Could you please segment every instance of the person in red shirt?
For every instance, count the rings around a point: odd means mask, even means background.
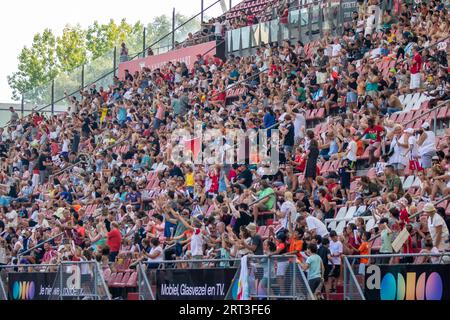
[[[422,66],[422,58],[419,52],[418,51],[417,47],[414,47],[412,51],[413,51],[413,56],[411,61],[410,70],[410,90],[419,89],[420,89],[421,85],[421,73],[420,73]]]
[[[109,260],[111,262],[115,262],[115,260],[119,252],[122,240],[122,236],[120,232],[118,223],[115,221],[111,223],[111,230],[107,235],[107,245],[108,245],[110,249]]]
[[[375,122],[373,118],[369,118],[368,121],[368,128],[364,131],[362,136],[357,140],[363,139],[363,143],[364,142],[369,144],[368,148],[369,152],[369,167],[375,163],[376,161],[374,154],[376,150],[380,147],[382,134],[384,133],[384,128],[378,125],[375,125]],[[365,137],[364,139],[362,138]]]

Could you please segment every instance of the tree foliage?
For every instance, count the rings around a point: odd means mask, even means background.
[[[112,71],[114,65],[113,56],[114,47],[118,47],[124,41],[127,45],[131,57],[144,49],[143,37],[144,25],[140,22],[131,25],[124,19],[117,23],[112,20],[105,24],[101,24],[96,21],[85,30],[79,25],[72,26],[67,25],[59,36],[55,36],[50,29],[46,29],[41,33],[36,34],[30,47],[24,47],[18,57],[18,67],[16,72],[8,76],[8,82],[13,91],[13,99],[18,100],[23,92],[27,103],[46,104],[50,103],[51,88],[50,81],[55,79],[55,100],[63,97],[66,90],[70,93],[79,90],[81,86],[81,65],[85,66],[84,84],[86,85],[95,81],[102,76]],[[171,17],[163,15],[157,17],[146,26],[146,37],[145,46],[147,47],[171,32],[172,24]],[[189,32],[197,31],[200,26],[199,19],[192,19],[177,31],[175,35],[175,41],[183,41]],[[171,36],[169,36],[151,47],[153,48],[171,45]],[[181,14],[176,14],[176,26],[180,25],[189,19]]]

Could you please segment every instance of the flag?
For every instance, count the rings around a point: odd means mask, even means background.
[[[198,138],[194,138],[189,140],[186,140],[184,143],[185,150],[188,151],[192,152],[192,156],[194,163],[198,158],[199,154],[201,150],[201,139],[199,136]]]
[[[249,298],[248,277],[248,256],[246,255],[241,258],[240,275],[238,285],[238,289],[237,300],[250,300]]]

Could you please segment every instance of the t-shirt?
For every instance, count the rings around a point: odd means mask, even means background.
[[[418,52],[413,58],[413,63],[410,69],[410,73],[412,74],[416,74],[420,72],[422,64],[422,58],[420,54]]]
[[[358,147],[356,141],[352,140],[353,141],[350,141],[347,147],[348,154],[346,156],[348,160],[353,162],[357,160],[357,155]]]
[[[358,250],[360,255],[369,255],[370,251],[370,247],[368,242],[364,242],[359,246]],[[369,260],[368,258],[361,258],[360,261],[360,263],[368,264]]]
[[[191,239],[191,250],[192,256],[203,256],[203,242],[204,242],[201,234],[201,230],[198,228],[196,228],[193,233]]]
[[[274,204],[276,199],[275,196],[274,192],[272,188],[269,187],[259,192],[259,198],[261,199],[267,196],[269,196],[267,200],[264,204],[268,207],[269,210],[273,209]]]
[[[263,255],[263,243],[260,235],[256,234],[251,238],[250,246],[251,245],[256,245],[256,248],[254,252],[255,255]]]
[[[329,247],[332,258],[331,257],[331,262],[329,262],[329,264],[340,265],[341,263],[341,258],[340,256],[343,252],[343,246],[341,242],[339,240],[337,241],[330,240],[330,245]],[[340,254],[339,257],[337,254],[339,253]]]
[[[392,235],[393,234],[389,233],[386,229],[381,231],[381,239],[382,245],[381,243],[380,253],[391,253],[393,252],[392,243]]]
[[[317,231],[316,232],[316,234],[320,235],[322,237],[328,235],[328,231],[324,223],[318,219],[312,216],[307,216],[306,219],[307,226],[310,231],[313,230]]]
[[[296,254],[299,261],[303,261],[301,260],[303,259],[301,253],[303,246],[303,241],[301,240],[296,240],[293,238],[291,238],[289,247],[288,252],[289,253],[296,251],[298,252]]]
[[[291,216],[291,221],[296,221],[296,218],[297,212],[295,204],[291,201],[285,201],[281,206],[280,211],[285,214],[285,217],[281,218],[280,221],[280,225],[285,228],[287,229],[288,227],[289,216]]]
[[[291,123],[287,125],[286,128],[288,131],[284,139],[284,145],[287,146],[294,146],[294,138],[295,134],[294,125]]]
[[[325,264],[323,265],[328,265],[328,255],[331,255],[329,248],[327,248],[321,245],[318,249],[318,250],[317,254],[321,257],[322,261]]]
[[[382,127],[377,125],[376,125],[372,128],[368,128],[364,131],[363,136],[366,136],[366,139],[370,139],[371,140],[370,143],[371,144],[375,142],[381,142],[381,133],[384,131]]]
[[[237,180],[239,180],[244,179],[243,185],[244,184],[249,189],[252,183],[252,174],[250,170],[247,169],[243,171],[238,175]]]
[[[321,278],[321,260],[320,256],[316,254],[313,254],[307,258],[306,263],[309,267],[308,270],[307,279],[310,280],[318,278]]]
[[[154,258],[150,258],[149,257],[148,262],[152,262],[163,261],[164,259],[163,251],[161,247],[162,246],[159,246],[151,248],[149,254],[152,255],[155,253],[159,254]]]
[[[117,252],[119,251],[122,239],[122,237],[118,229],[114,229],[107,233],[107,244],[110,248],[110,251],[113,252]]]
[[[436,213],[432,218],[428,216],[428,228],[433,241],[433,243],[436,247],[436,238],[437,236],[436,229],[437,227],[442,226],[441,240],[439,246],[437,246],[437,248],[441,251],[450,249],[449,248],[449,241],[448,243],[449,235],[449,231],[446,224],[444,220],[440,215]]]

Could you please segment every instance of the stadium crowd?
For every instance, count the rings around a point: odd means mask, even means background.
[[[416,128],[406,128],[389,117],[405,107],[399,99],[399,95],[420,92],[430,94],[429,108],[449,99],[448,39],[435,46],[430,45],[449,37],[448,2],[435,0],[411,5],[403,4],[395,11],[382,12],[377,23],[373,15],[380,3],[371,0],[341,37],[324,36],[308,51],[303,43],[264,44],[254,55],[246,57],[230,56],[225,62],[215,56],[199,56],[192,69],[181,63],[170,63],[159,69],[128,74],[106,88],[93,86],[81,93],[82,99],[68,97],[69,112],[52,116],[36,113],[22,118],[12,109],[11,123],[0,131],[0,264],[34,264],[97,259],[106,270],[121,260],[149,262],[149,267],[158,267],[158,261],[174,259],[238,258],[248,254],[295,254],[307,273],[313,289],[318,287],[317,279],[332,277],[328,290],[334,291],[340,273],[341,255],[370,254],[374,237],[381,237],[380,253],[393,253],[392,241],[405,228],[410,232],[401,253],[449,251],[448,217],[444,209],[431,203],[450,194],[450,137],[444,127],[443,137],[436,137],[429,121]],[[172,150],[184,141],[173,140],[171,134],[177,128],[192,132],[196,121],[202,122],[204,129],[255,131],[279,128],[282,141],[279,170],[273,175],[264,175],[261,166],[250,161],[236,164],[173,162]],[[355,223],[348,223],[341,233],[327,229],[326,219],[333,219],[341,206],[363,206],[367,210],[354,212]],[[305,114],[322,110],[327,129],[320,133]],[[421,182],[414,188],[405,190],[401,179],[407,172],[416,174]],[[376,64],[383,60],[396,62],[387,72],[381,72]],[[375,217],[377,224],[367,231],[363,217]],[[321,170],[329,160],[339,164],[331,170]],[[234,99],[226,94],[230,88],[241,92]],[[410,219],[411,215],[418,212],[420,202],[425,213]],[[266,236],[259,231],[267,228]]]

